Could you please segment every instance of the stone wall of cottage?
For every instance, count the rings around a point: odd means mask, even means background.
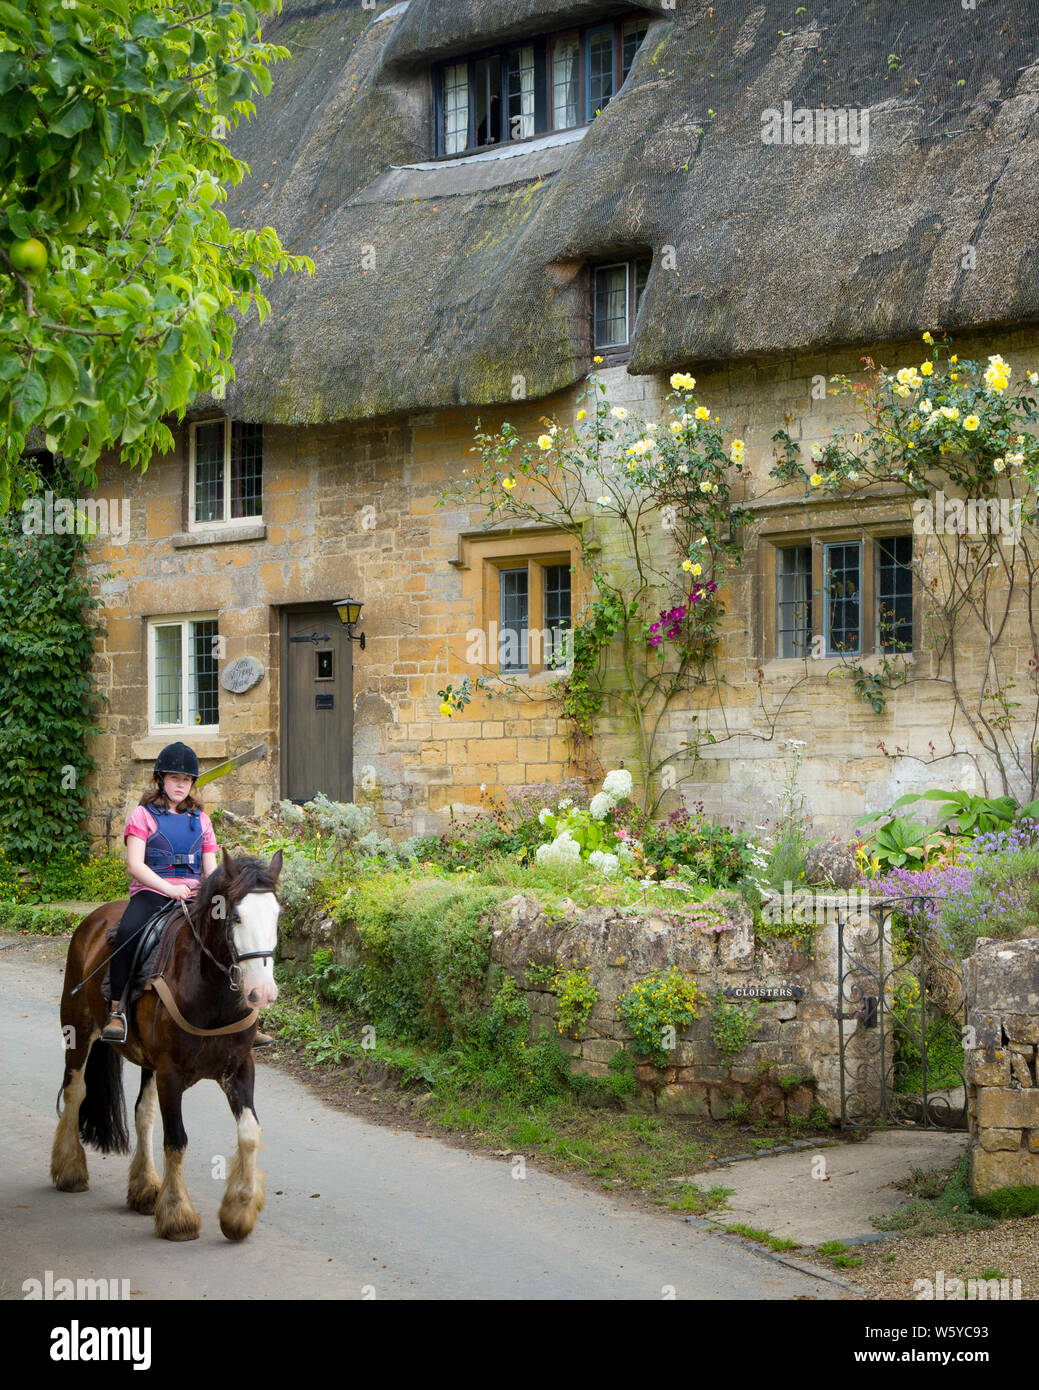
[[[971,1137],[971,1182],[974,1195],[986,1196],[1005,1187],[1039,1187],[1039,1079],[1036,1060],[1039,1053],[1039,939],[1005,942],[982,938],[967,966],[965,982],[973,1046],[967,1049],[968,1108]]]
[[[120,843],[122,822],[146,783],[155,754],[168,738],[147,735],[146,618],[217,610],[225,662],[250,654],[266,667],[262,682],[240,696],[221,691],[219,737],[197,740],[204,767],[265,740],[272,755],[207,788],[206,802],[246,814],[261,812],[279,797],[279,607],[351,594],[364,599],[365,653],[354,648],[355,782],[385,827],[399,834],[430,831],[508,787],[584,774],[593,782],[622,762],[638,775],[636,739],[613,653],[607,665],[609,693],[593,745],[574,745],[542,678],[531,697],[477,697],[461,716],[441,717],[437,690],[480,669],[466,662],[466,634],[485,623],[471,583],[458,567],[460,533],[478,528],[478,514],[436,504],[443,487],[470,465],[473,429],[506,419],[534,434],[544,416],[570,416],[577,393],[497,411],[456,408],[408,418],[312,427],[264,426],[263,537],[187,544],[186,428],[178,430],[176,453],[155,459],[143,475],[107,463],[96,494],[129,503],[130,540],[97,539],[91,553],[92,574],[106,606],[107,635],[97,650],[97,681],[108,702],[94,752],[89,829],[96,841]],[[719,742],[703,748],[700,762],[676,761],[677,782],[668,804],[701,800],[714,815],[757,822],[771,814],[786,775],[785,740],[804,743],[802,788],[819,823],[848,826],[865,810],[879,809],[902,792],[961,778],[971,768],[965,752],[930,769],[913,760],[968,747],[963,729],[950,734],[948,689],[925,679],[893,694],[879,716],[820,660],[795,673],[761,649],[762,584],[753,537],[777,516],[803,515],[807,530],[848,520],[848,512],[818,499],[806,506],[796,492],[769,502],[749,531],[747,561],[726,595],[728,611],[718,667],[724,686],[704,686],[663,716],[658,752],[673,753],[692,737],[693,719],[705,720]],[[865,348],[792,355],[698,371],[697,394],[747,446],[747,457],[763,479],[772,463],[772,436],[783,425],[805,448],[851,418],[844,397],[812,398],[812,385],[839,372],[855,375]],[[616,367],[604,374],[611,400],[648,419],[658,416],[668,389],[665,378],[632,378]],[[962,358],[1002,351],[1018,371],[1039,365],[1039,330],[956,340]],[[919,344],[868,349],[891,368],[922,360]],[[1031,646],[1022,636],[1005,672],[1024,686]],[[924,650],[913,675],[932,676],[932,657]],[[908,519],[908,508],[892,502],[884,517]],[[961,671],[970,673],[979,653],[961,653]]]

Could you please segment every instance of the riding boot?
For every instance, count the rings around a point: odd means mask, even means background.
[[[126,1042],[128,1035],[128,1022],[125,1014],[126,990],[119,1000],[110,1002],[109,1016],[100,1035],[100,1041],[120,1043]]]

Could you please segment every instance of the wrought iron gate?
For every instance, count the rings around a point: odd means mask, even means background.
[[[935,1127],[961,1129],[968,1127],[962,1044],[966,1014],[962,974],[937,924],[937,899],[921,897],[909,899],[868,899],[864,906],[837,910],[837,1003],[842,1125],[846,1127]]]

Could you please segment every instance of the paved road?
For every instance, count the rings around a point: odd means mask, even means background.
[[[190,1140],[184,1175],[204,1225],[199,1241],[178,1244],[157,1240],[150,1220],[124,1208],[127,1160],[88,1153],[91,1187],[83,1194],[60,1194],[49,1186],[48,1165],[62,1065],[58,1012],[63,944],[0,936],[0,1054],[4,1061],[0,1106],[0,1298],[18,1299],[28,1278],[128,1278],[132,1296],[149,1299],[307,1298],[452,1299],[661,1299],[670,1285],[677,1299],[744,1299],[835,1298],[841,1292],[831,1283],[783,1266],[678,1217],[636,1210],[621,1199],[588,1191],[528,1166],[525,1179],[514,1179],[508,1162],[466,1153],[430,1139],[377,1126],[326,1107],[300,1083],[269,1066],[259,1068],[257,1098],[263,1130],[268,1203],[250,1240],[234,1246],[222,1237],[216,1217],[224,1183],[212,1177],[215,1156],[228,1153],[234,1131],[227,1104],[215,1083],[202,1083],[185,1096],[185,1120]],[[129,1101],[140,1073],[124,1069]]]

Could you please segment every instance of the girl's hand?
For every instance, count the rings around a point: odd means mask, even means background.
[[[186,884],[173,882],[168,884],[166,891],[169,896],[174,899],[183,901],[189,899],[192,895],[192,891]]]

